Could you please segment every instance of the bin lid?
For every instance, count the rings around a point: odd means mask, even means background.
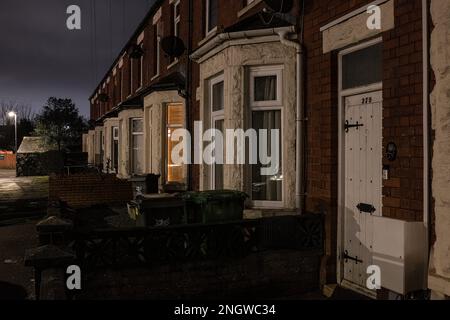
[[[245,193],[240,191],[228,190],[209,190],[211,191],[193,192],[187,192],[182,195],[184,200],[191,201],[199,204],[204,203],[208,201],[221,200],[237,200],[242,201],[246,200],[249,196]]]

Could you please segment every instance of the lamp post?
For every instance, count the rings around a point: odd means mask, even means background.
[[[15,154],[17,154],[18,149],[18,145],[17,128],[17,113],[13,111],[12,111],[8,113],[8,115],[10,118],[14,118],[15,132]]]

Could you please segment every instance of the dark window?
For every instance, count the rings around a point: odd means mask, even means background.
[[[218,24],[218,0],[206,0],[207,2],[207,32],[209,32],[213,30]]]
[[[382,81],[382,43],[381,43],[344,55],[342,58],[342,89],[347,89],[364,86],[377,83]]]

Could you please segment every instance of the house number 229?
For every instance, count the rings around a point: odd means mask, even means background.
[[[372,103],[372,97],[366,97],[362,98],[362,104],[368,104]]]

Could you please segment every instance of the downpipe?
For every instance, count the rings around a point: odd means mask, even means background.
[[[296,192],[296,208],[301,216],[304,212],[304,198],[305,194],[304,177],[304,155],[302,154],[304,149],[304,133],[305,127],[304,123],[305,119],[304,115],[303,98],[303,85],[302,81],[303,67],[303,50],[300,43],[287,39],[288,32],[285,30],[281,30],[277,32],[280,38],[280,42],[286,46],[296,48],[296,83],[297,87],[296,110]]]

